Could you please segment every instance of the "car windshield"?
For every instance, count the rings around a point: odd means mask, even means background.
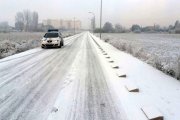
[[[46,33],[44,37],[47,38],[54,38],[58,37],[58,33]]]

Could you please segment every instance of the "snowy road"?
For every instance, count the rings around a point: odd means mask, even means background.
[[[3,59],[0,62],[0,120],[40,120],[51,119],[58,120],[56,119],[67,120],[121,120],[122,117],[119,110],[116,106],[109,90],[103,70],[97,56],[98,56],[96,49],[97,45],[93,41],[91,37],[90,33],[87,32],[65,39],[65,46],[61,49],[45,49],[45,50],[38,48]]]
[[[179,107],[180,109],[180,82],[168,76],[145,63],[126,53],[120,51],[108,44],[100,40],[88,32],[85,32],[65,39],[65,46],[60,49],[45,49],[37,48],[5,58],[0,60],[0,120],[146,120],[151,117],[164,117],[164,120],[180,120]],[[128,92],[135,89],[139,89],[139,92]],[[107,53],[107,55],[103,54],[101,49]],[[120,69],[113,69],[117,65]],[[118,77],[124,75],[124,74],[128,77]],[[114,63],[109,62],[114,60]]]

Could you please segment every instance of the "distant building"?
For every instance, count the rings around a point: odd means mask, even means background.
[[[9,22],[4,21],[6,22],[0,22],[0,32],[8,32],[10,28],[9,24],[7,23]]]
[[[77,20],[73,21],[75,20],[69,20],[55,19],[46,19],[48,20],[43,20],[43,25],[47,26],[51,26],[58,29],[74,29],[74,25],[76,30],[77,28],[78,30],[81,29],[81,21]]]
[[[15,31],[14,27],[11,26],[7,23],[9,22],[0,22],[0,32],[10,32]]]

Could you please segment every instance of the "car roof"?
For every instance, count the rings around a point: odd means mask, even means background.
[[[57,29],[48,29],[48,32],[54,32],[52,31],[59,32],[59,30]]]
[[[51,31],[46,33],[59,33],[57,34],[62,35],[61,32],[55,31]]]
[[[63,35],[59,32],[55,31],[49,31],[51,32],[48,32],[45,34],[50,33],[56,33],[61,36]]]
[[[60,33],[56,31],[49,31],[51,32],[47,32],[50,33]]]
[[[58,33],[59,35],[59,32],[53,31],[49,32],[46,33]]]

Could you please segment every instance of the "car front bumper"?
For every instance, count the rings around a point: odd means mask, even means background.
[[[59,42],[53,41],[49,42],[47,41],[42,41],[41,44],[42,47],[56,47],[60,46],[60,42],[58,41]]]
[[[58,47],[60,45],[56,44],[41,44],[42,47]]]

